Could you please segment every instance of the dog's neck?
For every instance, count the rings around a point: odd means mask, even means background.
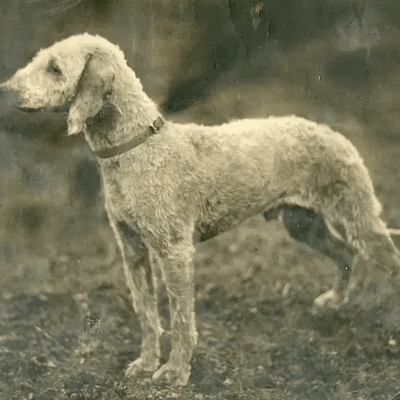
[[[153,123],[152,125],[143,130],[140,134],[135,136],[130,140],[122,144],[94,151],[97,158],[104,159],[112,158],[123,154],[128,152],[138,146],[144,142],[150,137],[158,133],[164,124],[164,122],[161,117],[158,117]]]
[[[142,142],[141,138],[151,136],[147,134],[153,129],[157,130],[160,126],[154,126],[155,121],[159,121],[160,114],[154,102],[145,93],[139,80],[132,71],[128,79],[117,79],[112,92],[108,99],[104,100],[102,108],[97,115],[86,120],[86,129],[85,136],[93,152],[100,154],[112,154],[113,150],[106,150],[119,147],[123,149],[125,145],[129,152],[129,143],[133,144]]]

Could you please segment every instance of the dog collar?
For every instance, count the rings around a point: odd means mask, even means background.
[[[123,154],[136,147],[145,141],[150,137],[159,132],[161,128],[164,124],[164,122],[161,117],[158,117],[153,123],[152,125],[148,127],[142,132],[131,140],[126,143],[117,146],[111,147],[96,151],[93,152],[97,157],[102,159],[114,157]]]

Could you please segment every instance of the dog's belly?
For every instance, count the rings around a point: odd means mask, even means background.
[[[231,204],[230,208],[226,203],[222,203],[222,202],[212,206],[209,204],[205,206],[195,226],[196,233],[195,236],[195,241],[202,242],[212,238],[220,234],[228,231],[240,225],[249,218],[262,212],[266,208],[266,204],[261,201],[257,203],[250,204],[246,206],[242,204],[235,207]]]
[[[250,218],[263,212],[284,202],[284,200],[290,193],[281,182],[280,186],[268,184],[263,182],[258,182],[258,185],[252,185],[251,181],[245,184],[241,182],[237,184],[232,180],[237,189],[223,192],[221,190],[218,197],[211,197],[204,201],[197,207],[199,211],[198,217],[194,227],[198,233],[195,237],[201,242],[207,240],[238,226]]]
[[[208,222],[202,221],[197,224],[194,237],[194,243],[202,242],[212,238],[237,226],[244,220],[235,219],[234,217],[230,216],[229,217],[223,218],[215,222]]]

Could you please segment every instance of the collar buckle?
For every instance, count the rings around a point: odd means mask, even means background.
[[[151,131],[155,134],[159,131],[164,124],[164,122],[161,117],[159,117],[153,122],[152,126],[149,127]]]

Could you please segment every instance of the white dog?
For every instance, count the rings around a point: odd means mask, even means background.
[[[213,127],[167,122],[143,90],[141,83],[127,64],[120,49],[101,37],[85,34],[68,38],[38,53],[32,62],[1,86],[1,90],[13,92],[18,100],[18,108],[28,110],[68,108],[68,131],[69,135],[83,132],[97,159],[101,173],[106,206],[110,221],[123,256],[126,279],[132,294],[134,307],[141,320],[142,344],[140,357],[129,365],[127,376],[153,372],[153,380],[185,385],[190,377],[190,362],[196,341],[194,309],[193,256],[195,249],[192,238],[196,230],[204,240],[239,224],[250,216],[261,212],[267,221],[280,216],[292,236],[330,257],[338,267],[339,275],[333,289],[317,298],[316,306],[338,307],[345,299],[350,272],[355,254],[370,260],[371,266],[381,266],[391,271],[399,270],[399,254],[390,237],[390,233],[380,218],[381,207],[375,196],[372,183],[363,161],[354,147],[347,139],[327,127],[294,116],[278,118],[244,120]],[[157,311],[156,292],[153,278],[155,266],[161,269],[169,296],[171,315],[172,350],[168,362],[159,368],[159,339],[162,332]]]

